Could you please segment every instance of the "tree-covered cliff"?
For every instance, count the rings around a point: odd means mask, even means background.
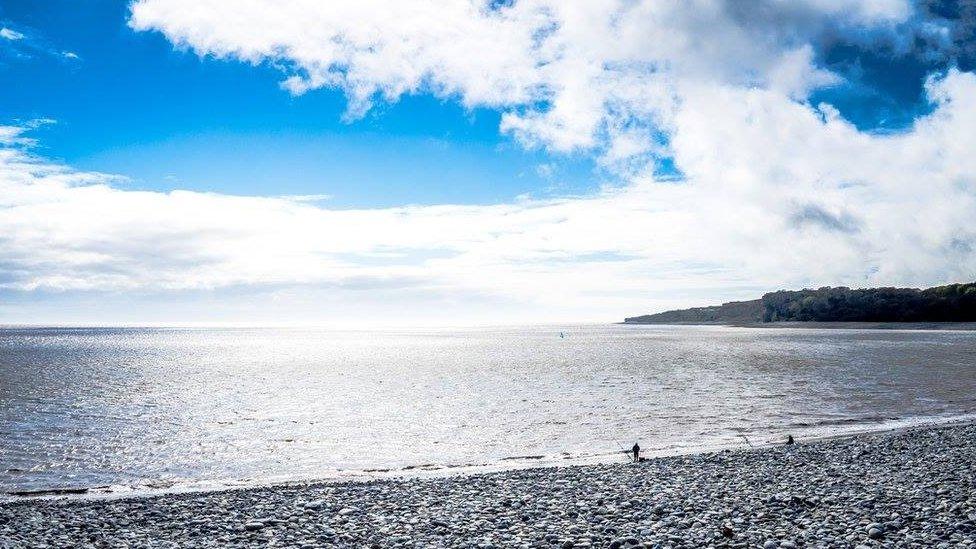
[[[891,288],[852,289],[845,287],[827,287],[794,291],[780,291],[768,293],[758,300],[727,303],[719,306],[693,308],[627,318],[626,323],[647,323],[656,324],[679,323],[738,323],[794,321],[895,322],[976,322],[976,283],[946,285],[927,289]]]

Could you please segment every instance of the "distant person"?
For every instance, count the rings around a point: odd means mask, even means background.
[[[786,445],[792,445],[795,443],[794,438],[792,435],[788,435],[786,442]]]
[[[635,463],[640,461],[640,449],[641,451],[639,444],[635,442],[634,446],[632,448],[633,460]]]

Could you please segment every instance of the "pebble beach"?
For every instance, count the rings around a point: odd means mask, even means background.
[[[561,547],[761,547],[765,549],[803,547],[976,547],[976,426],[968,424],[893,431],[779,446],[650,459],[643,462],[528,469],[464,476],[273,486],[203,493],[168,494],[120,499],[33,499],[0,504],[0,547]]]

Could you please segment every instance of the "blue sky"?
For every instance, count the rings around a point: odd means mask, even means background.
[[[615,319],[660,309],[754,297],[763,291],[804,286],[928,285],[976,277],[976,172],[972,126],[976,125],[976,4],[952,0],[758,1],[747,10],[738,1],[628,0],[600,2],[446,0],[441,4],[355,0],[316,3],[218,0],[12,1],[0,5],[0,308],[0,322],[185,323],[189,322],[330,323],[338,320],[472,323]]]
[[[500,113],[489,109],[466,109],[451,101],[421,95],[379,108],[361,120],[343,121],[347,101],[340,90],[318,90],[296,98],[280,88],[281,73],[271,66],[213,59],[178,49],[157,33],[138,33],[127,27],[128,2],[110,0],[33,2],[11,1],[0,6],[0,22],[26,36],[21,44],[11,45],[0,62],[3,78],[31,85],[4,86],[0,94],[0,118],[7,120],[51,119],[57,121],[36,132],[45,154],[81,169],[122,174],[132,179],[129,187],[162,190],[178,188],[253,195],[282,194],[329,194],[335,207],[387,206],[410,203],[492,203],[528,193],[542,195],[590,191],[602,181],[591,158],[579,154],[549,155],[541,150],[526,150],[498,132]],[[64,57],[66,51],[78,55],[78,59]]]
[[[337,207],[389,206],[407,203],[492,203],[528,193],[539,195],[582,193],[615,181],[585,153],[548,154],[543,148],[526,149],[498,131],[501,112],[487,108],[464,108],[454,101],[425,94],[405,96],[395,103],[382,105],[360,120],[343,121],[347,100],[339,89],[321,89],[296,97],[281,89],[281,71],[267,62],[258,65],[200,55],[175,46],[157,33],[136,32],[127,25],[129,9],[127,1],[13,0],[0,7],[0,21],[26,36],[20,45],[8,44],[0,68],[5,78],[31,85],[5,86],[0,93],[0,118],[9,121],[52,118],[57,122],[37,132],[45,154],[81,169],[124,174],[132,187],[161,190],[180,188],[247,194],[329,194]],[[922,92],[925,75],[958,63],[958,57],[921,58],[912,50],[895,52],[888,46],[866,48],[841,41],[829,41],[819,54],[824,65],[851,79],[847,83],[814,92],[810,102],[827,101],[842,111],[844,117],[866,130],[901,130],[930,108]],[[664,173],[677,173],[665,157],[661,159]],[[79,58],[65,58],[67,51]]]

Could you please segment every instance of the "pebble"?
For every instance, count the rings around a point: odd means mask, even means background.
[[[303,507],[307,509],[316,510],[322,508],[325,504],[324,500],[319,499],[304,503]]]
[[[0,549],[27,547],[333,547],[619,548],[738,547],[793,549],[800,547],[972,547],[976,538],[976,425],[956,425],[865,435],[778,447],[759,448],[652,459],[638,464],[608,464],[514,470],[464,476],[285,485],[200,493],[166,494],[125,499],[33,499],[0,502]]]

